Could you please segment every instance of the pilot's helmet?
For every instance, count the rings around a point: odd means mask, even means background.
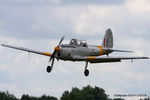
[[[72,39],[70,43],[72,45],[77,45],[77,43],[76,39]]]

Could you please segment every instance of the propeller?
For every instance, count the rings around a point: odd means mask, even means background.
[[[54,51],[51,56],[49,60],[49,63],[52,59],[52,65],[53,65],[55,57],[56,52],[59,52],[60,50],[60,48],[59,47],[64,39],[64,36],[63,36],[60,41],[58,45],[58,47],[57,45],[54,49]]]

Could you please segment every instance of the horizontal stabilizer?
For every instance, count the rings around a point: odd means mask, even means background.
[[[119,52],[134,52],[132,51],[122,50],[118,50],[112,49],[112,51]]]
[[[130,52],[130,53],[134,51],[121,50],[112,49],[108,48],[104,48],[104,52],[107,54],[114,52]]]

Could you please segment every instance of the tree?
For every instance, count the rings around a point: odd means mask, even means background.
[[[8,92],[0,92],[0,100],[18,100],[15,96],[11,94],[7,91]]]
[[[21,100],[38,100],[38,98],[29,96],[30,95],[22,95]]]
[[[54,97],[44,95],[42,96],[37,100],[58,100],[56,99],[58,98]]]
[[[48,96],[44,95],[40,97],[35,97],[27,95],[22,95],[21,100],[57,100],[57,98],[55,97]]]
[[[69,92],[70,91],[65,91],[62,95],[61,100],[108,100],[108,96],[106,95],[104,90],[100,88],[96,87],[94,87],[94,88],[89,85],[87,86],[82,88],[81,90],[75,87],[76,88],[71,88],[73,89]]]
[[[121,98],[114,98],[116,99],[112,99],[115,100],[125,100]]]
[[[123,100],[125,99],[117,98],[114,99],[108,98],[108,96],[103,89],[95,86],[96,87],[92,87],[89,85],[87,86],[86,86],[81,89],[77,88],[78,87],[73,87],[71,91],[70,92],[68,91],[64,91],[64,92],[61,97],[60,100]],[[0,100],[59,100],[56,97],[43,95],[40,97],[29,96],[28,94],[25,95],[24,93],[21,98],[21,99],[16,98],[15,96],[7,92],[0,92]],[[149,100],[149,96],[148,99],[143,99],[145,100]]]

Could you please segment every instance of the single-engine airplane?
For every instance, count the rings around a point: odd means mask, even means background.
[[[20,50],[25,51],[42,55],[48,56],[50,57],[49,62],[51,61],[51,66],[47,66],[46,70],[49,74],[53,68],[53,65],[56,57],[57,60],[72,61],[82,61],[86,62],[84,73],[85,76],[88,76],[89,74],[89,70],[87,69],[88,65],[88,62],[93,63],[104,63],[117,62],[121,62],[121,60],[127,60],[132,59],[130,60],[137,59],[150,59],[147,57],[110,57],[109,54],[113,52],[133,52],[131,51],[119,50],[113,49],[113,36],[112,32],[110,28],[109,27],[106,31],[102,44],[102,46],[96,45],[88,45],[85,40],[71,39],[71,40],[69,44],[62,44],[62,42],[64,39],[64,37],[62,37],[59,43],[54,49],[53,53],[45,52],[38,51],[25,48],[21,47],[11,46],[12,45],[0,44],[5,47],[6,47]],[[107,56],[102,56],[102,55],[106,55]]]

